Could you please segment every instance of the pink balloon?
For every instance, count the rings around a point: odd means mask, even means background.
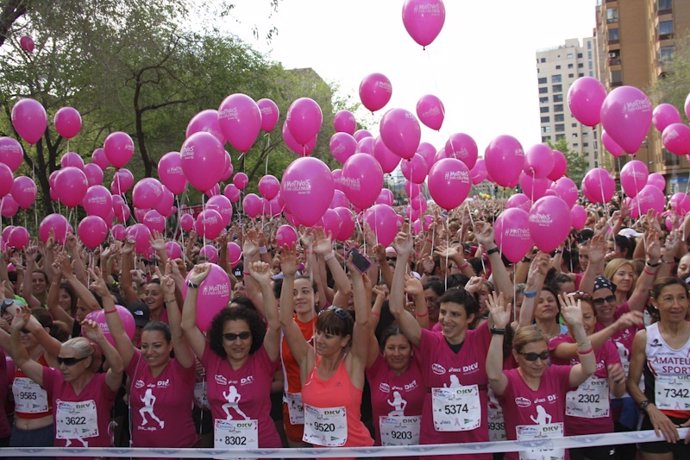
[[[10,193],[17,203],[22,209],[27,209],[31,207],[35,201],[37,193],[37,187],[33,180],[26,176],[18,176],[13,180]]]
[[[242,255],[242,249],[237,243],[233,242],[229,242],[227,245],[227,258],[233,268],[241,261]]]
[[[298,235],[296,230],[292,226],[288,225],[282,225],[277,229],[275,238],[277,244],[279,248],[284,249],[294,249],[295,246],[298,240]]]
[[[622,147],[617,144],[606,131],[602,131],[602,143],[605,148],[611,155],[615,157],[619,157],[625,153]]]
[[[28,98],[23,98],[16,102],[12,108],[11,117],[12,124],[19,135],[28,143],[32,145],[36,144],[41,138],[46,130],[48,121],[46,111],[42,105],[36,100]]]
[[[428,94],[421,97],[417,103],[416,108],[416,114],[420,121],[426,126],[436,131],[440,130],[444,120],[445,112],[444,106],[441,100],[436,96]]]
[[[259,107],[261,114],[261,127],[265,132],[269,132],[273,130],[277,124],[279,118],[280,112],[278,106],[272,99],[264,98],[257,101],[257,106]]]
[[[352,135],[345,132],[336,132],[331,138],[329,144],[329,148],[332,155],[335,160],[342,164],[351,156],[354,154],[357,149],[357,142]]]
[[[57,111],[54,117],[54,125],[57,132],[64,138],[71,139],[78,135],[82,126],[82,119],[80,114],[74,107],[63,107]]]
[[[303,225],[312,226],[318,223],[331,202],[334,192],[334,182],[328,166],[318,159],[309,157],[295,159],[284,171],[281,183],[281,196],[285,203],[286,211],[298,219]],[[347,160],[350,162],[356,155]]]
[[[102,148],[96,148],[92,153],[92,162],[96,164],[104,171],[111,165],[105,154],[105,150]]]
[[[166,254],[169,259],[182,259],[182,248],[178,242],[174,241],[166,241],[165,246]]]
[[[117,171],[113,177],[113,180],[111,184],[111,192],[114,194],[124,194],[129,191],[134,184],[134,177],[132,173],[128,169],[122,168]]]
[[[108,234],[108,227],[105,221],[100,217],[92,215],[82,219],[77,228],[77,233],[81,241],[88,249],[92,250],[101,245],[105,240]]]
[[[529,215],[529,224],[530,234],[535,244],[541,251],[550,252],[554,250],[566,240],[571,228],[571,223],[570,208],[561,198],[554,196],[546,196],[536,201],[532,206]]]
[[[662,142],[665,148],[675,155],[686,155],[690,153],[690,127],[682,123],[672,123],[665,128],[662,134]]]
[[[635,197],[646,184],[649,173],[646,164],[639,160],[631,160],[622,167],[620,174],[620,180],[623,191],[630,197]]]
[[[350,111],[346,110],[339,110],[334,116],[333,123],[335,131],[345,133],[352,135],[356,129],[356,121],[354,115]]]
[[[190,214],[182,214],[180,217],[180,225],[183,231],[187,232],[191,231],[194,227],[194,219],[192,215]]]
[[[665,198],[663,192],[656,187],[649,185],[645,185],[640,191],[634,199],[637,201],[637,204],[642,215],[646,214],[649,210],[653,210],[659,213],[663,212],[665,207]]]
[[[511,262],[516,263],[521,260],[534,245],[530,232],[529,215],[527,211],[517,207],[506,209],[499,215],[494,224],[494,230],[495,240],[502,254]]]
[[[241,191],[233,184],[229,184],[224,187],[223,194],[233,203],[234,203],[238,202],[241,196]]]
[[[234,170],[233,168],[231,156],[230,156],[229,152],[225,151],[225,167],[223,173],[220,178],[221,181],[225,181],[231,178],[233,174]]]
[[[217,183],[203,193],[209,198],[220,194],[220,186],[218,183]]]
[[[435,161],[436,150],[434,146],[427,142],[421,142],[418,148],[416,153],[420,155],[425,161],[429,168],[432,166]]]
[[[0,197],[4,197],[6,195],[11,191],[13,184],[13,175],[11,169],[7,165],[0,163]]]
[[[601,122],[603,127],[613,140],[624,149],[627,153],[632,154],[636,153],[646,136],[652,121],[652,104],[644,92],[634,86],[621,86],[614,89],[607,95],[601,108]]]
[[[0,216],[7,218],[11,218],[15,216],[19,210],[19,206],[15,199],[9,194],[0,199]]]
[[[29,243],[30,237],[29,233],[27,229],[21,226],[13,227],[9,234],[8,240],[7,242],[9,247],[17,250],[21,250],[25,248]]]
[[[199,132],[193,134],[184,141],[180,153],[182,169],[188,182],[199,191],[204,192],[212,187],[218,182],[223,173],[225,166],[225,152],[221,143],[211,134],[204,132]]]
[[[406,181],[404,185],[404,191],[406,195],[409,199],[412,199],[419,195],[421,191],[421,185],[419,184],[414,184],[408,181]]]
[[[518,183],[520,175],[522,171],[525,159],[524,153],[521,145],[518,140],[511,136],[507,135],[500,135],[490,142],[486,149],[484,157],[488,173],[496,184],[505,187],[515,187]]]
[[[139,208],[134,208],[134,215],[137,222],[142,223],[143,223],[145,215],[148,210]]]
[[[573,82],[568,91],[567,98],[569,108],[575,118],[582,124],[593,127],[600,122],[600,111],[603,103],[606,97],[606,90],[601,82],[593,77],[586,76],[579,78]]]
[[[415,154],[420,142],[421,136],[421,130],[419,123],[414,115],[405,109],[395,108],[387,111],[380,121],[380,135],[382,140],[391,151],[402,158],[409,159]]]
[[[244,213],[251,218],[256,218],[262,213],[263,209],[263,204],[261,199],[257,194],[250,193],[245,196],[242,203]]]
[[[151,232],[155,232],[164,233],[166,226],[166,220],[164,216],[155,209],[150,209],[145,213],[143,218],[142,223],[148,227]]]
[[[376,238],[376,243],[385,247],[390,245],[394,239],[398,231],[398,222],[397,215],[391,206],[384,204],[376,204],[364,213],[364,219],[367,225],[373,232]]]
[[[417,211],[421,214],[425,213],[428,207],[426,198],[421,194],[409,200],[410,207],[414,210]]]
[[[0,137],[0,163],[7,165],[12,172],[15,172],[21,164],[23,159],[23,150],[21,144],[14,138],[3,136],[5,137]]]
[[[122,241],[124,240],[126,236],[126,232],[125,227],[121,224],[117,224],[111,227],[111,234],[114,239],[118,241]]]
[[[445,158],[435,163],[429,172],[428,182],[429,192],[436,203],[443,208],[447,210],[453,209],[463,203],[470,191],[471,185],[468,167],[461,161],[454,158]]]
[[[123,132],[113,132],[105,138],[104,147],[105,156],[111,165],[117,168],[122,168],[129,162],[132,157],[135,148],[134,143],[129,135]]]
[[[411,159],[407,160],[402,160],[401,167],[401,171],[404,177],[411,182],[420,184],[423,183],[426,178],[429,168],[421,155],[415,153]]]
[[[214,209],[219,212],[222,218],[223,227],[227,227],[231,222],[233,210],[231,201],[227,197],[223,195],[215,195],[208,200],[206,204],[206,209]]]
[[[249,180],[247,175],[246,174],[242,172],[237,172],[239,173],[236,173],[233,179],[233,183],[237,189],[242,190],[244,190],[248,184]]]
[[[305,97],[295,100],[290,106],[287,113],[286,124],[290,132],[298,143],[303,146],[308,144],[319,132],[323,121],[323,115],[320,107],[317,102],[310,98]]]
[[[70,166],[75,167],[81,170],[85,169],[84,168],[84,162],[82,158],[75,152],[67,152],[61,157],[60,164],[62,168]]]
[[[362,153],[373,154],[375,142],[375,139],[372,137],[367,137],[360,140],[357,144],[356,153]]]
[[[546,178],[535,178],[522,172],[519,179],[519,184],[525,194],[533,201],[535,201],[545,195],[552,181]]]
[[[440,32],[444,24],[445,18],[445,8],[442,0],[405,0],[402,12],[402,17],[405,28],[414,41],[423,47],[427,46],[433,42]]]
[[[174,194],[178,195],[184,192],[187,184],[187,180],[184,172],[182,168],[182,159],[180,153],[172,151],[167,153],[160,158],[157,166],[158,176],[160,177],[160,181]]]
[[[31,53],[33,52],[35,48],[35,44],[32,38],[33,37],[27,36],[29,35],[25,35],[20,38],[20,48],[27,53]]]
[[[322,225],[326,234],[334,239],[338,236],[340,230],[341,224],[341,220],[337,212],[333,209],[327,209],[324,214],[322,218]]]
[[[205,279],[201,283],[198,289],[198,294],[197,301],[199,306],[203,306],[203,308],[197,308],[196,317],[196,324],[203,333],[210,328],[213,319],[222,309],[227,308],[232,291],[231,284],[228,274],[222,268],[215,264],[211,264],[209,272]],[[187,292],[186,283],[183,289],[183,296],[186,297]],[[187,276],[186,282],[189,282],[191,271]]]
[[[355,224],[352,213],[348,208],[342,207],[338,207],[333,210],[337,212],[340,219],[340,229],[338,234],[336,238],[339,241],[346,241],[351,237],[355,227]]]
[[[140,180],[135,184],[132,194],[132,200],[135,207],[143,209],[150,209],[154,208],[163,195],[163,185],[155,178],[148,177]]]
[[[93,185],[88,188],[81,203],[87,215],[99,216],[104,219],[113,211],[113,201],[110,192],[103,185]]]
[[[615,192],[615,181],[605,169],[601,168],[594,168],[587,173],[583,179],[582,186],[583,193],[588,200],[594,203],[606,203],[611,200]]]
[[[66,218],[60,214],[54,213],[45,217],[41,222],[39,229],[39,237],[42,242],[47,242],[50,235],[51,229],[54,233],[54,237],[55,241],[61,244],[64,244],[67,233],[72,231],[72,230]]]
[[[134,241],[135,248],[135,252],[140,255],[146,255],[151,249],[151,245],[150,241],[151,237],[151,233],[148,227],[142,223],[136,223],[126,229],[126,239]]]
[[[486,169],[485,160],[480,158],[470,172],[470,176],[472,180],[472,183],[476,185],[482,182],[488,178],[488,173]]]
[[[652,115],[652,121],[656,129],[661,132],[669,125],[673,123],[681,123],[681,118],[680,113],[676,107],[668,103],[661,103],[654,108]]]
[[[532,203],[528,196],[523,193],[517,193],[510,196],[506,202],[505,207],[507,209],[514,208],[518,208],[522,209],[527,212],[531,209]]]
[[[80,204],[88,187],[88,181],[83,171],[75,167],[66,167],[61,169],[55,180],[55,188],[59,196],[60,201],[67,206],[72,207]]]
[[[112,195],[112,206],[115,217],[123,223],[125,223],[129,219],[130,215],[130,210],[126,203],[121,195],[114,194],[116,195]]]
[[[83,170],[87,178],[87,183],[88,181],[89,186],[97,185],[101,185],[103,181],[103,172],[101,168],[97,165],[93,163],[85,164]]]
[[[155,204],[154,209],[156,210],[163,216],[167,218],[171,216],[173,212],[174,195],[167,187],[163,186],[163,193],[160,200]]]
[[[262,196],[268,200],[270,200],[277,196],[280,190],[280,183],[276,177],[272,175],[265,175],[259,180],[258,189]]]
[[[283,140],[286,145],[291,151],[299,156],[309,156],[315,147],[317,140],[317,136],[308,141],[306,145],[300,144],[294,137],[290,131],[286,123],[284,123],[282,129],[282,134]]]
[[[131,312],[126,308],[117,304],[115,307],[126,334],[130,339],[134,339],[135,329],[135,321]],[[99,325],[106,339],[111,345],[116,346],[115,340],[110,333],[105,316],[106,312],[102,309],[87,313],[86,319],[92,320]]]
[[[454,133],[449,138],[445,145],[445,158],[455,158],[463,162],[469,169],[473,168],[477,161],[478,155],[478,151],[477,144],[471,136],[463,133]]]
[[[366,108],[372,112],[374,112],[384,107],[389,101],[392,95],[392,85],[389,79],[384,75],[380,73],[373,73],[366,76],[361,82],[359,88],[359,94],[361,102]]]
[[[334,188],[337,190],[343,191],[344,190],[342,180],[342,169],[334,169],[331,173],[334,183]]]
[[[552,180],[557,180],[565,175],[567,171],[567,161],[564,154],[557,150],[552,150],[552,155],[554,162],[553,167],[551,171],[547,177]]]
[[[371,132],[365,129],[358,129],[353,135],[353,136],[358,143],[363,139],[369,137],[374,137]]]
[[[534,145],[528,149],[525,155],[525,162],[523,170],[526,174],[539,178],[546,178],[552,170],[554,165],[553,151],[549,145],[542,143]]]
[[[330,208],[343,207],[347,208],[351,205],[345,194],[342,190],[336,189],[335,188],[333,197],[329,206]]]
[[[206,259],[209,262],[214,263],[214,264],[218,262],[218,255],[219,257],[218,251],[215,246],[208,244],[200,248],[199,254],[200,258]]]
[[[571,208],[571,217],[572,227],[577,230],[581,230],[585,227],[587,216],[587,212],[581,205],[577,204]]]
[[[381,138],[377,137],[375,141],[373,155],[379,163],[384,173],[392,173],[401,161],[401,157],[392,152],[385,144]]]
[[[392,191],[386,188],[383,188],[379,194],[375,202],[377,204],[386,204],[390,206],[393,206],[394,200],[394,196]]]
[[[578,188],[574,181],[568,177],[562,177],[555,182],[550,188],[555,191],[559,197],[565,201],[569,208],[573,207],[577,201],[579,192]]]
[[[362,153],[357,153],[349,158],[343,166],[341,181],[345,193],[350,202],[360,209],[365,209],[371,206],[375,201],[383,186],[383,171],[377,160],[370,155]]]
[[[685,216],[690,210],[690,197],[686,193],[678,192],[673,195],[669,201],[672,210],[677,214],[681,216]]]
[[[255,142],[261,129],[262,123],[262,117],[261,110],[255,101],[250,97],[241,93],[235,93],[225,98],[222,102],[218,110],[219,124],[225,138],[236,150],[243,153],[249,151]]]
[[[207,109],[196,114],[188,123],[185,134],[185,138],[187,138],[193,134],[199,132],[206,132],[211,134],[218,139],[221,144],[225,144],[225,137],[221,129],[219,121],[219,115],[217,110]]]
[[[663,175],[655,172],[649,175],[646,183],[654,186],[658,188],[663,192],[664,192],[666,187],[666,183],[665,179]]]

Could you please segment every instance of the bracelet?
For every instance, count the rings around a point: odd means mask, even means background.
[[[491,327],[490,329],[490,333],[493,335],[505,335],[506,333],[506,328],[501,328]]]
[[[243,276],[251,276],[250,272],[248,271],[243,271]]]
[[[647,275],[654,276],[655,274],[655,273],[648,270],[646,266],[643,270],[643,272],[647,274]]]
[[[499,252],[499,248],[498,247],[494,247],[492,248],[487,250],[487,255],[491,255]]]
[[[659,266],[661,265],[661,261],[657,261],[659,262],[653,264],[648,261],[647,260],[645,264],[649,267],[652,268],[660,267]]]
[[[422,318],[428,316],[429,313],[427,309],[424,313],[419,313],[415,312],[415,317],[418,318]]]
[[[328,261],[334,258],[335,258],[335,254],[333,251],[323,257],[324,261]]]
[[[164,303],[166,303],[176,302],[176,299],[174,298],[170,299],[166,299],[165,298]]]
[[[648,406],[652,403],[648,400],[646,399],[642,401],[638,404],[638,405],[641,410],[646,412],[648,408]]]
[[[117,313],[117,309],[107,310],[104,309],[105,314]]]
[[[527,290],[523,291],[524,298],[535,298],[537,294],[537,291],[535,290],[529,291],[531,290]]]
[[[378,318],[380,317],[380,313],[375,311],[372,311],[371,314],[373,317]]]
[[[262,246],[260,247],[259,248],[259,253],[262,254],[266,254],[268,251],[266,246]]]
[[[590,346],[585,350],[579,350],[577,351],[578,355],[586,355],[592,352],[593,350],[591,346]]]
[[[470,263],[466,261],[464,261],[459,267],[460,270],[463,270],[469,267],[470,265]]]
[[[188,282],[186,284],[188,288],[198,289],[199,285],[194,283],[191,281],[186,281]]]

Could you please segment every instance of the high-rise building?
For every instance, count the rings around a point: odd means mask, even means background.
[[[690,0],[599,0],[596,9],[596,30],[595,34],[599,59],[598,66],[599,72],[598,77],[608,90],[623,85],[636,86],[647,93],[667,70],[664,65],[673,57],[677,39],[686,35],[690,27]],[[646,163],[651,171],[663,172],[667,179],[667,193],[685,189],[690,168],[686,159],[671,154],[664,149],[658,132],[652,126],[645,142],[637,153],[636,158]],[[601,160],[618,171],[621,161],[613,163],[609,154],[601,149]],[[622,162],[628,159],[624,156]]]
[[[555,142],[562,138],[566,140],[570,150],[583,156],[588,162],[590,169],[599,165],[599,140],[596,129],[581,124],[572,115],[567,105],[567,93],[570,86],[577,78],[585,76],[597,77],[597,56],[596,43],[593,37],[582,39],[582,45],[578,39],[567,39],[564,45],[555,48],[538,51],[536,57],[540,114],[541,138],[542,142]]]

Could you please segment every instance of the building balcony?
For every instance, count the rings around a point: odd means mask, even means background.
[[[611,66],[618,66],[622,65],[622,63],[621,58],[609,58],[608,61],[608,65]]]

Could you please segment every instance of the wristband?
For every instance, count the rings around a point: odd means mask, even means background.
[[[380,317],[380,313],[375,311],[372,311],[371,314],[373,317],[378,318]]]
[[[649,400],[645,399],[646,400],[641,401],[638,405],[641,410],[646,412],[648,407],[651,403]]]
[[[506,333],[506,328],[501,328],[491,327],[490,329],[490,333],[493,335],[505,335]]]
[[[587,349],[583,350],[579,350],[577,351],[578,355],[586,355],[592,352],[593,350],[592,346],[590,345]]]
[[[535,298],[537,294],[537,291],[535,290],[530,291],[528,290],[524,290],[523,293],[524,297],[529,298]]]
[[[187,285],[188,288],[197,289],[198,289],[199,285],[194,283],[191,281],[187,281],[186,285]]]
[[[648,261],[646,261],[645,265],[651,268],[655,268],[660,266],[661,265],[661,261],[656,262],[658,263],[653,264]]]
[[[174,298],[170,299],[166,299],[165,298],[164,303],[166,303],[176,302],[176,299]]]
[[[464,261],[459,267],[460,270],[463,270],[469,267],[470,265],[470,263],[466,261]]]
[[[655,273],[648,270],[646,266],[643,270],[647,275],[654,276],[655,274]]]
[[[424,313],[419,313],[415,312],[415,316],[418,318],[422,318],[428,316],[429,313],[427,309]]]
[[[105,314],[117,313],[117,309],[107,310],[104,309]]]
[[[335,258],[335,254],[333,251],[323,257],[324,261],[328,261],[334,258]]]
[[[266,246],[262,246],[260,247],[259,248],[259,253],[262,254],[266,254],[268,251]]]
[[[495,253],[498,253],[499,251],[498,247],[494,247],[492,248],[487,250],[487,255],[491,255]]]

